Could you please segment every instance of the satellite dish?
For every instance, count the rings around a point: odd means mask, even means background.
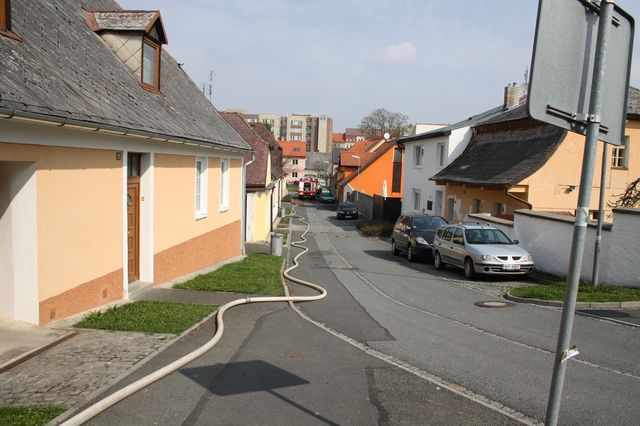
[[[389,132],[385,132],[383,136],[385,140],[389,140],[390,139],[390,135]]]

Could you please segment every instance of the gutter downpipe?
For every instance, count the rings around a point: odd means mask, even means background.
[[[243,164],[242,177],[242,205],[241,236],[241,251],[242,255],[246,255],[246,223],[247,219],[246,202],[246,193],[247,195],[246,186],[246,168],[255,161],[255,151],[252,155],[252,160],[248,162]]]

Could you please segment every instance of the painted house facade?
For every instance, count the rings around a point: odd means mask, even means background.
[[[579,191],[582,159],[585,143],[584,136],[530,119],[526,112],[526,105],[521,105],[474,127],[474,134],[465,151],[448,166],[431,178],[436,184],[445,185],[449,208],[447,212],[448,218],[454,221],[462,220],[468,213],[489,213],[497,217],[512,219],[515,210],[524,209],[574,216]],[[640,175],[640,90],[630,87],[624,143],[620,146],[607,146],[608,155],[607,176],[605,191],[605,220],[611,217],[611,208],[608,204],[622,194],[629,183]],[[590,203],[590,218],[596,217],[598,209],[603,142],[599,142]]]
[[[113,301],[124,300],[137,286],[158,285],[242,254],[242,187],[244,156],[252,148],[225,122],[171,56],[161,47],[168,42],[159,11],[122,11],[114,1],[94,0],[83,2],[11,2],[11,28],[17,37],[0,36],[0,117],[0,317],[42,325]]]
[[[222,112],[221,115],[252,148],[253,152],[245,157],[246,165],[245,242],[263,242],[269,240],[269,235],[278,216],[282,195],[282,170],[281,166],[282,150],[267,127],[261,123],[247,123],[240,113]]]
[[[280,146],[282,149],[282,166],[284,177],[287,183],[292,183],[297,181],[304,176],[306,165],[306,157],[307,151],[305,142],[297,141],[279,141]]]

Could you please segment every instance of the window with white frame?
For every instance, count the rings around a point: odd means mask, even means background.
[[[297,178],[298,176],[298,172],[292,172],[291,175],[292,173],[292,177]]]
[[[445,165],[445,144],[443,143],[439,143],[437,144],[436,157],[436,162],[437,166],[441,167]]]
[[[612,168],[628,168],[628,150],[630,137],[626,135],[622,145],[614,146],[612,152]]]
[[[414,166],[422,167],[423,163],[424,147],[421,145],[419,145],[414,147]]]
[[[220,206],[220,210],[224,211],[229,209],[230,173],[230,168],[229,159],[221,159],[220,168]]]
[[[207,198],[208,188],[208,180],[207,176],[208,162],[206,157],[196,157],[195,170],[195,215],[196,219],[200,219],[206,217],[208,212],[208,202]]]
[[[419,211],[421,207],[421,203],[420,196],[421,194],[420,189],[415,189],[414,187],[413,192],[413,208],[415,211]]]

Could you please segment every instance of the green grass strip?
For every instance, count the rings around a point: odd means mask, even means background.
[[[211,305],[200,305],[184,303],[151,301],[140,301],[111,308],[103,312],[95,312],[88,315],[74,326],[81,328],[158,333],[179,334],[201,321],[205,317],[214,311],[218,307]]]
[[[0,406],[0,424],[7,426],[37,426],[44,425],[65,411],[67,407],[55,405],[45,405],[43,406]]]
[[[596,287],[588,284],[580,284],[578,294],[577,301],[582,302],[611,302],[640,301],[640,289],[606,285],[600,285]],[[550,284],[536,285],[519,288],[514,288],[510,290],[510,294],[517,297],[545,300],[551,300],[560,301],[564,300],[565,284]]]
[[[263,254],[252,254],[239,262],[226,265],[215,271],[201,275],[187,282],[176,285],[174,288],[208,291],[218,291],[251,294],[274,295],[284,295],[281,276],[282,257]]]

